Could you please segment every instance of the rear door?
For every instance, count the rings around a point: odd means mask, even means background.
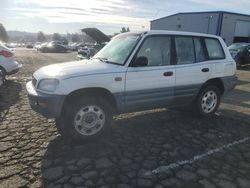
[[[175,36],[174,42],[175,40],[176,58],[176,76],[175,99],[175,103],[180,104],[180,105],[192,102],[194,98],[198,93],[201,86],[209,78],[211,71],[211,66],[208,60],[204,44],[203,39],[198,37],[184,36]]]

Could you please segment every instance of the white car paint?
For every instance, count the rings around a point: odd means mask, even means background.
[[[0,52],[6,51],[12,53],[13,55],[10,57],[5,57],[1,55],[0,56],[0,67],[2,67],[7,74],[11,74],[10,73],[19,69],[23,66],[21,65],[16,61],[15,61],[13,51],[2,44],[0,42]]]

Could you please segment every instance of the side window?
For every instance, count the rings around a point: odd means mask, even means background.
[[[195,51],[196,61],[196,62],[200,62],[208,60],[207,59],[205,54],[205,50],[203,46],[202,45],[200,38],[194,38]]]
[[[206,37],[205,42],[207,48],[209,59],[215,60],[218,59],[224,59],[225,57],[223,50],[221,46],[221,45],[217,39],[211,39],[207,38]]]
[[[175,37],[175,40],[177,64],[190,64],[195,62],[194,48],[193,43],[193,39],[190,37]]]
[[[154,37],[150,37],[145,40],[138,53],[137,52],[137,57],[143,56],[148,58],[148,65],[146,66],[159,66],[170,65],[171,55],[171,38],[168,36],[156,36]]]

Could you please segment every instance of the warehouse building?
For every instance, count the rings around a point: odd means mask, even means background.
[[[228,45],[237,42],[250,42],[250,15],[229,12],[223,11],[213,11],[211,12],[199,12],[179,13],[151,21],[151,25],[150,26],[152,30],[169,30],[186,31],[204,33],[212,34],[217,35],[222,37]]]

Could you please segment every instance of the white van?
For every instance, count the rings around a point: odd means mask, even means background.
[[[220,103],[220,98],[236,86],[236,63],[232,58],[223,40],[219,37],[211,35],[184,32],[170,31],[152,31],[154,30],[143,33],[127,33],[119,35],[114,38],[99,52],[91,60],[86,60],[52,65],[41,68],[34,73],[32,81],[27,83],[28,95],[31,107],[36,111],[49,118],[55,118],[58,129],[61,134],[66,137],[76,139],[93,139],[105,134],[109,127],[113,114],[143,110],[162,107],[192,105],[196,111],[200,116],[209,116],[215,113]]]

